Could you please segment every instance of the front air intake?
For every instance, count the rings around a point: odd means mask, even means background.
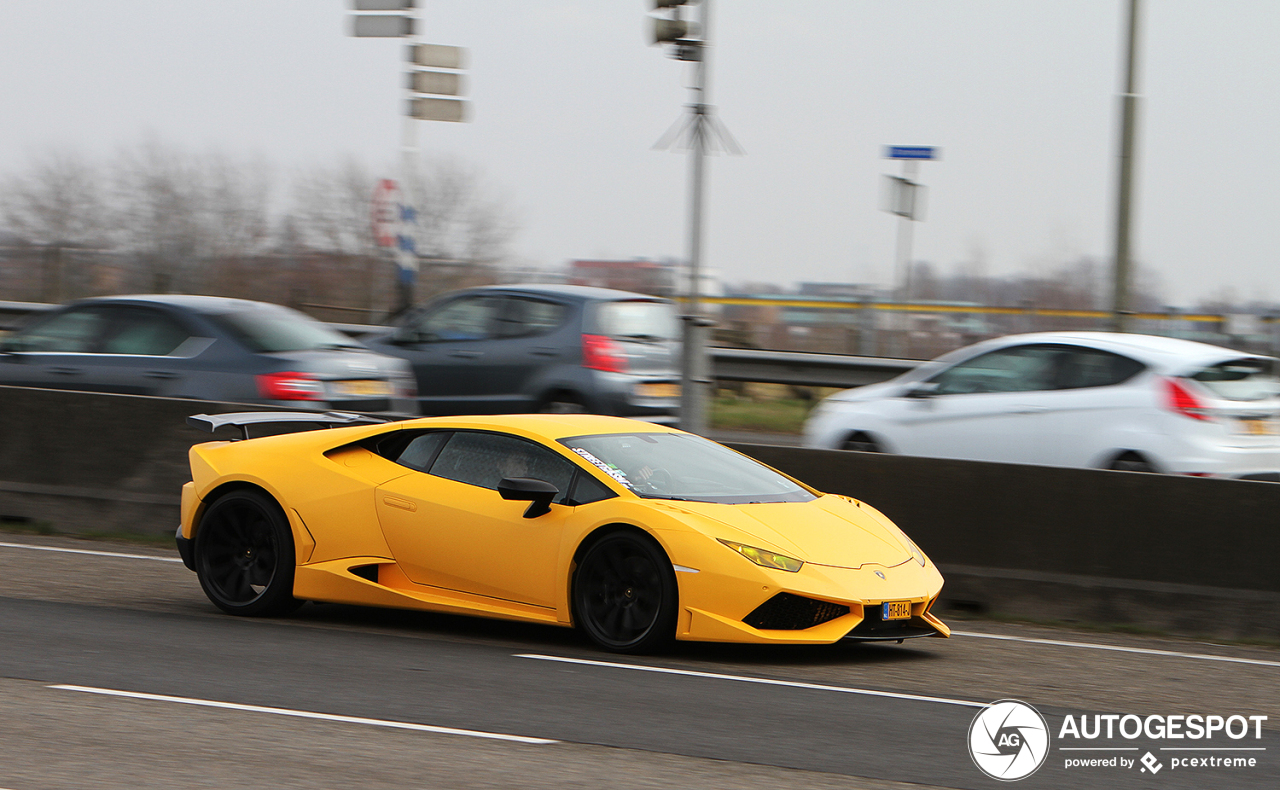
[[[828,622],[849,613],[850,609],[846,606],[783,592],[775,595],[744,618],[743,622],[756,629],[769,630],[802,630]]]

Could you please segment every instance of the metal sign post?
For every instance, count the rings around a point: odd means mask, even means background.
[[[923,220],[924,187],[916,181],[919,162],[940,159],[941,149],[929,146],[889,146],[884,149],[884,158],[903,160],[903,169],[901,177],[888,176],[884,210],[900,217],[895,255],[895,269],[902,283],[900,301],[905,309],[912,301],[912,273],[911,254],[913,229],[912,222]],[[909,314],[904,308],[900,321],[904,332],[910,328]],[[899,355],[905,354],[905,347],[894,352]]]

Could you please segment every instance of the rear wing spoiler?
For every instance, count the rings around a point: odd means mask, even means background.
[[[324,428],[365,424],[377,424],[390,422],[389,419],[367,415],[342,412],[241,412],[214,415],[202,414],[189,416],[186,420],[187,425],[209,433],[214,433],[220,428],[228,426],[242,429],[242,439],[250,439],[249,426],[254,425],[311,423]]]

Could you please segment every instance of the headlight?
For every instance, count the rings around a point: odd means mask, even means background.
[[[803,561],[783,555],[778,554],[762,549],[733,542],[722,539],[717,539],[723,544],[732,549],[759,566],[790,572],[798,572],[803,566]]]
[[[926,564],[926,560],[923,554],[918,547],[917,548],[913,542],[908,541],[911,555],[919,564],[923,568]]]

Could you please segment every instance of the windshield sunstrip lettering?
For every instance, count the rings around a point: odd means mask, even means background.
[[[630,489],[634,488],[632,482],[627,478],[625,474],[615,467],[606,463],[585,449],[577,448],[570,448],[576,453],[618,482]]]

